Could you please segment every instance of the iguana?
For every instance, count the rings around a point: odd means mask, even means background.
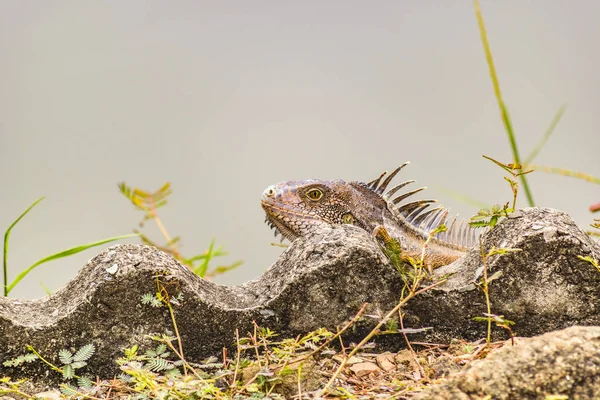
[[[429,236],[430,232],[446,221],[448,210],[440,206],[433,208],[429,206],[437,200],[420,200],[402,203],[405,199],[425,189],[424,187],[397,195],[398,191],[414,181],[410,180],[399,184],[386,191],[388,186],[397,173],[410,162],[406,162],[389,175],[385,172],[376,179],[368,183],[333,180],[329,181],[321,180],[288,181],[270,186],[262,193],[262,206],[266,213],[266,222],[275,232],[292,241],[297,237],[304,236],[311,226],[324,223],[331,224],[352,224],[373,234],[382,227],[401,244],[403,255],[417,258],[421,256],[423,244]],[[445,231],[437,234],[430,240],[426,249],[424,263],[430,269],[451,263],[462,255],[477,242],[475,231],[465,220],[458,225],[455,217]]]

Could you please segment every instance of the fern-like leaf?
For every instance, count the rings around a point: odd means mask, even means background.
[[[62,364],[70,364],[73,360],[73,356],[72,352],[66,349],[62,349],[58,351],[59,360],[60,360]]]
[[[146,368],[147,368],[151,371],[157,372],[173,368],[169,361],[162,358],[153,358],[147,363]]]
[[[179,369],[175,368],[173,368],[166,371],[165,370],[164,376],[168,378],[172,378],[179,377],[182,375]]]
[[[159,344],[156,348],[155,352],[156,352],[157,355],[163,357],[167,357],[162,354],[165,353],[165,352],[167,348],[165,344]]]
[[[134,379],[133,377],[129,375],[124,373],[120,373],[117,377],[117,379],[124,383],[131,383],[135,380]]]
[[[158,357],[158,355],[155,350],[151,349],[147,349],[145,353],[145,356],[149,358],[154,358]]]
[[[16,367],[24,363],[29,363],[38,359],[39,358],[36,354],[32,353],[27,353],[27,354],[5,361],[4,361],[2,365],[6,367]]]
[[[486,227],[490,225],[490,222],[488,221],[472,221],[468,223],[470,224],[469,225],[474,228],[482,228]]]
[[[62,368],[63,376],[64,379],[72,379],[74,376],[74,370],[71,364],[67,364]]]
[[[22,356],[23,360],[23,361],[28,363],[36,360],[40,358],[35,354],[33,353],[28,353]]]
[[[95,348],[94,344],[90,343],[81,347],[75,354],[73,357],[73,361],[85,361],[91,358],[91,357],[95,352]]]
[[[74,396],[78,395],[78,389],[72,385],[67,383],[62,385],[61,385],[60,389],[61,393],[62,393],[67,396]]]
[[[89,390],[90,389],[94,386],[92,380],[88,377],[84,376],[80,376],[77,381],[79,388],[85,389]]]
[[[16,359],[12,359],[4,361],[2,365],[6,367],[15,367],[21,364],[22,362],[23,361],[18,359],[20,358],[14,358]]]
[[[141,300],[142,304],[149,305],[156,308],[160,307],[163,305],[161,301],[153,294],[149,293],[146,293],[142,295]]]

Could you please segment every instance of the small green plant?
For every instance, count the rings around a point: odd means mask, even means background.
[[[146,350],[144,354],[139,355],[137,352],[138,348],[137,346],[127,349],[125,349],[126,357],[121,359],[118,363],[125,366],[132,367],[132,362],[141,363],[141,366],[149,371],[158,372],[164,371],[166,375],[170,377],[182,374],[178,368],[183,365],[183,360],[179,359],[171,360],[172,352],[168,350],[168,348],[165,342],[171,342],[177,338],[164,336],[159,337],[155,336],[153,339],[161,342],[153,349]]]
[[[139,236],[136,234],[132,234],[114,237],[70,248],[43,258],[21,272],[17,276],[9,285],[8,280],[8,246],[10,235],[12,230],[22,218],[26,215],[40,202],[45,198],[42,197],[37,200],[18,217],[9,227],[6,231],[4,236],[3,255],[3,287],[4,296],[7,296],[21,280],[37,267],[45,263],[70,256],[91,248],[115,241],[136,236]]]
[[[445,224],[441,224],[430,232],[427,238],[422,244],[421,251],[417,259],[415,255],[409,255],[403,251],[401,243],[395,238],[391,237],[385,228],[381,226],[376,228],[374,234],[382,251],[388,260],[396,269],[405,282],[411,282],[410,287],[415,288],[428,276],[424,272],[424,268],[431,274],[431,269],[426,268],[426,254],[430,241],[438,234],[447,230]],[[407,269],[407,266],[412,267]]]
[[[469,224],[473,227],[478,228],[490,227],[491,228],[497,224],[501,218],[506,217],[511,213],[514,212],[514,208],[509,208],[507,201],[503,206],[495,205],[488,209],[480,209],[476,215],[470,218]]]
[[[386,229],[382,227],[378,227],[375,231],[375,237],[378,241],[380,248],[390,263],[395,267],[397,271],[406,282],[409,278],[406,272],[406,261],[408,261],[403,253],[403,250],[401,244],[397,239],[390,236]]]
[[[60,390],[63,395],[70,397],[76,397],[83,398],[93,394],[96,389],[92,381],[89,377],[83,376],[77,378],[77,386],[74,385],[68,382],[61,385]]]
[[[485,312],[482,317],[477,316],[472,319],[480,322],[488,322],[486,323],[495,322],[496,326],[507,330],[509,333],[514,345],[514,333],[510,327],[515,324],[515,322],[508,320],[501,315],[490,314]],[[489,338],[487,341],[488,345],[490,344]]]
[[[165,306],[165,300],[161,294],[159,293],[154,294],[150,293],[146,293],[141,296],[141,303],[145,305],[149,305],[155,308],[157,308]],[[183,295],[180,291],[176,296],[169,298],[168,301],[172,304],[177,304],[183,300]]]
[[[32,353],[27,353],[25,354],[17,357],[3,362],[3,366],[8,367],[17,367],[23,364],[32,362],[39,359],[39,358],[36,354]]]
[[[503,206],[495,205],[490,208],[486,208],[479,210],[477,214],[470,219],[469,224],[473,227],[477,228],[488,227],[492,228],[498,223],[501,218],[506,217],[515,210],[517,200],[519,185],[517,179],[518,177],[532,172],[531,170],[526,171],[522,171],[522,166],[518,164],[504,164],[490,157],[483,155],[483,157],[493,162],[511,175],[511,177],[503,177],[509,183],[513,197],[511,207],[509,207],[509,202],[505,203]]]
[[[474,317],[473,319],[477,321],[483,321],[487,322],[487,332],[486,341],[488,345],[491,343],[491,334],[492,322],[495,322],[497,326],[502,327],[510,331],[512,338],[512,332],[509,327],[513,322],[504,319],[503,316],[499,316],[492,314],[490,297],[489,292],[489,286],[491,282],[501,276],[501,272],[500,271],[488,278],[488,268],[489,258],[496,255],[503,255],[520,251],[522,249],[500,248],[493,247],[486,253],[480,237],[480,244],[481,256],[483,264],[483,275],[481,281],[475,283],[481,289],[484,294],[486,303],[487,311],[484,315],[484,317]]]
[[[167,370],[171,370],[179,372],[176,367],[183,364],[182,360],[171,361],[168,359],[171,355],[171,352],[167,351],[167,347],[164,343],[160,343],[155,349],[150,349],[146,351],[144,357],[145,357],[146,365],[149,370],[157,372]]]
[[[87,362],[95,352],[95,346],[92,344],[88,344],[83,346],[74,353],[67,349],[61,349],[58,354],[60,360],[63,365],[62,367],[63,379],[70,379],[74,377],[76,370],[86,366]]]
[[[89,377],[76,375],[76,370],[80,369],[87,366],[87,361],[92,357],[95,352],[95,346],[91,343],[81,347],[75,351],[64,349],[59,350],[58,354],[58,358],[61,363],[61,367],[43,358],[33,346],[26,347],[31,352],[3,362],[4,367],[17,367],[23,364],[39,360],[49,366],[51,370],[55,371],[62,374],[64,380],[69,381],[75,378],[77,381],[77,388],[69,382],[62,383],[60,389],[64,395],[70,396],[79,395],[83,392],[90,392],[94,388],[94,384]],[[18,393],[18,383],[14,383],[8,387],[10,391],[6,391],[6,393]],[[0,387],[0,395],[4,389]],[[10,383],[8,380],[0,383]]]
[[[158,275],[154,277],[157,288],[156,294],[143,294],[141,300],[142,304],[149,305],[153,307],[160,307],[165,306],[168,308],[175,333],[178,346],[178,350],[176,350],[171,343],[171,341],[165,341],[165,344],[167,344],[183,362],[184,368],[188,366],[187,362],[185,361],[182,342],[179,333],[178,327],[175,316],[173,305],[179,305],[183,299],[183,295],[180,291],[174,296],[169,295],[167,288],[171,282],[164,282],[161,280],[164,276]]]
[[[143,243],[156,247],[170,254],[196,274],[202,277],[207,278],[222,274],[240,266],[242,262],[238,261],[228,265],[223,265],[210,268],[210,263],[217,257],[228,255],[220,246],[215,248],[214,239],[211,242],[208,249],[202,253],[188,258],[183,256],[179,248],[179,244],[181,240],[179,236],[173,237],[169,234],[158,214],[158,209],[168,204],[169,196],[173,193],[169,182],[165,183],[161,188],[154,192],[149,192],[136,188],[129,187],[124,181],[117,185],[120,191],[136,208],[145,214],[139,224],[141,230],[144,226],[146,221],[153,220],[166,241],[166,245],[160,245],[156,242],[152,240],[138,229],[133,230],[140,236]]]

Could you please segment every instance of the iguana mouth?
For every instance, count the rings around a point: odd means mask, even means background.
[[[284,205],[276,201],[268,199],[262,199],[261,204],[266,214],[265,223],[275,231],[275,236],[281,234],[281,240],[286,239],[292,241],[297,238],[304,235],[305,231],[315,224],[324,223],[323,219],[302,211],[291,210]]]
[[[261,204],[266,214],[265,221],[270,228],[274,230],[276,237],[281,234],[281,240],[286,239],[292,241],[301,235],[288,226],[282,218],[282,217],[288,210],[276,204],[276,202],[268,200],[262,200]]]
[[[285,239],[292,241],[300,236],[292,230],[281,221],[267,213],[265,220],[267,224],[274,232],[276,238],[279,234],[281,237],[281,242]]]

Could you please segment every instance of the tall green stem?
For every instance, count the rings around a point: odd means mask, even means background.
[[[503,100],[498,79],[495,68],[491,51],[479,2],[478,0],[474,0],[474,7],[477,20],[488,66],[490,75],[492,81],[495,94],[500,110],[503,123],[508,136],[515,163],[521,165],[520,157],[511,121],[507,109]],[[525,175],[523,173],[520,177],[527,199],[529,206],[535,206],[532,194]]]

